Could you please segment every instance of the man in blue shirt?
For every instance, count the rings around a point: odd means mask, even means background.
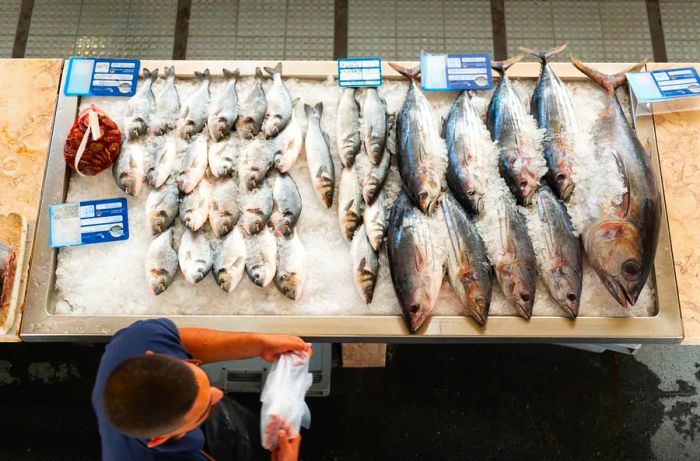
[[[259,356],[269,361],[282,353],[296,350],[311,353],[311,345],[296,336],[225,332],[198,328],[178,328],[168,319],[138,321],[117,332],[107,346],[99,367],[92,397],[102,443],[102,460],[107,461],[160,461],[173,460],[222,461],[258,459],[261,453],[259,431],[255,418],[244,408],[224,396],[222,391],[211,386],[206,374],[196,363],[241,359]],[[301,437],[289,440],[283,430],[280,434],[280,446],[271,455],[273,461],[296,461]]]

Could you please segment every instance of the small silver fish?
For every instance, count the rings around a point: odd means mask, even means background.
[[[385,100],[378,95],[377,88],[367,88],[364,104],[362,110],[362,118],[361,129],[364,146],[371,162],[376,165],[379,164],[384,153],[387,134],[387,113]]]
[[[377,165],[373,164],[363,147],[362,147],[355,160],[355,167],[362,191],[362,195],[366,204],[371,205],[382,188],[386,180],[389,170],[391,155],[386,151]]]
[[[245,267],[246,273],[251,281],[258,286],[263,287],[267,286],[274,278],[276,271],[276,254],[277,250],[275,238],[269,230],[265,229],[261,232],[253,235],[245,235],[244,238],[246,246],[246,260]]]
[[[260,233],[264,229],[270,218],[273,207],[273,200],[272,187],[267,179],[257,188],[250,191],[243,190],[243,194],[241,198],[242,204],[242,214],[240,218],[241,225],[244,231],[249,235]]]
[[[365,204],[362,195],[362,189],[354,166],[349,167],[345,167],[341,170],[338,201],[338,220],[343,238],[348,242],[352,239],[356,229],[362,224],[363,211]]]
[[[177,128],[178,136],[186,140],[201,132],[204,127],[207,120],[210,95],[209,86],[210,88],[211,76],[208,68],[203,72],[195,72],[195,76],[199,80],[200,84],[199,88],[193,93],[181,107],[177,124]]]
[[[355,158],[359,151],[361,143],[360,132],[360,109],[359,104],[355,98],[356,88],[344,88],[339,103],[336,122],[336,131],[337,149],[342,165],[346,167],[353,165]]]
[[[153,240],[149,246],[147,253],[145,268],[146,277],[150,291],[155,295],[158,295],[165,291],[171,284],[178,270],[178,255],[173,246],[173,240],[172,229],[168,229]]]
[[[213,262],[212,272],[217,283],[222,290],[228,293],[234,290],[240,281],[244,273],[246,257],[246,246],[244,237],[239,228],[235,228],[225,237],[215,252]]]
[[[161,139],[156,145],[153,158],[149,163],[146,178],[148,184],[155,188],[160,188],[166,182],[173,172],[176,166],[176,162],[178,158],[178,140],[173,136],[157,136],[156,139]]]
[[[164,67],[165,79],[165,86],[156,99],[155,120],[153,126],[153,131],[155,135],[162,135],[171,130],[176,128],[178,117],[180,110],[180,102],[179,95],[174,83],[175,77],[175,67]]]
[[[280,236],[289,237],[293,232],[302,210],[302,200],[296,184],[294,180],[290,175],[284,174],[279,174],[275,177],[272,190],[273,204],[273,211],[270,217],[270,222],[276,236]]]
[[[299,99],[295,98],[292,103],[293,108],[290,120],[282,132],[272,141],[273,151],[273,163],[276,169],[282,173],[288,172],[292,167],[296,161],[301,151],[303,144],[303,135],[301,127],[298,122],[294,109]]]
[[[241,213],[240,207],[238,201],[238,184],[235,178],[217,180],[213,184],[211,198],[209,202],[209,210],[208,217],[213,233],[216,237],[222,237],[231,231],[239,220]]]
[[[237,172],[238,165],[241,152],[244,146],[244,142],[234,135],[226,136],[215,142],[210,140],[208,146],[208,161],[209,169],[215,177],[227,177],[232,175]]]
[[[143,143],[137,141],[131,142],[125,140],[122,144],[120,154],[114,163],[112,168],[113,176],[118,187],[126,193],[133,196],[139,196],[144,184],[147,166],[146,161],[147,154],[146,149]]]
[[[257,135],[260,130],[266,112],[267,104],[264,92],[262,88],[262,72],[259,67],[256,67],[254,81],[250,90],[246,97],[241,100],[239,112],[239,116],[235,124],[236,130],[241,138],[246,139],[251,139]]]
[[[173,180],[166,182],[163,186],[158,189],[152,189],[147,198],[145,206],[148,227],[151,235],[156,235],[163,232],[171,226],[175,218],[178,214],[179,200],[179,194],[177,186]]]
[[[334,166],[330,151],[330,144],[328,136],[322,129],[320,123],[323,110],[323,105],[319,102],[313,107],[305,104],[304,108],[308,123],[307,131],[305,141],[305,148],[310,177],[317,196],[323,205],[327,208],[332,207],[335,182],[335,177]]]
[[[286,126],[290,119],[293,108],[292,100],[282,78],[282,63],[280,62],[274,68],[264,67],[265,71],[273,77],[273,84],[266,94],[267,106],[262,129],[267,138],[271,138],[277,136]]]
[[[208,217],[211,192],[209,183],[203,179],[191,193],[184,196],[180,205],[179,215],[180,219],[185,226],[194,231],[199,230],[205,223]]]
[[[203,231],[194,232],[190,229],[186,229],[181,240],[178,253],[178,259],[180,268],[187,281],[194,284],[200,282],[208,274],[212,267],[213,263],[213,255],[210,242],[206,235]]]
[[[365,207],[363,216],[364,228],[370,243],[373,249],[378,252],[381,247],[383,240],[386,235],[389,217],[389,213],[387,200],[384,191],[381,189],[374,202],[370,205]]]
[[[372,247],[368,239],[363,224],[355,233],[352,239],[351,250],[351,256],[353,268],[353,278],[356,287],[359,293],[366,304],[371,304],[377,279],[379,267],[377,252]]]
[[[152,90],[152,84],[156,80],[158,73],[158,68],[151,72],[147,68],[143,68],[143,81],[137,92],[128,101],[125,113],[124,126],[127,140],[133,140],[147,133],[154,117],[156,106],[155,97]]]
[[[207,136],[204,134],[198,134],[193,137],[185,153],[182,168],[178,177],[178,187],[183,193],[188,194],[197,186],[204,176],[208,165],[207,152]]]
[[[290,299],[295,300],[300,299],[305,283],[307,270],[306,267],[306,253],[303,244],[296,231],[295,230],[291,238],[277,237],[277,263],[276,272],[274,278],[274,283],[280,292]]]
[[[271,143],[261,137],[256,137],[244,147],[240,155],[239,166],[239,176],[242,187],[251,190],[259,186],[263,181],[273,164],[273,149]]]
[[[227,81],[225,86],[209,106],[207,127],[211,138],[215,140],[220,140],[230,132],[238,116],[239,106],[236,90],[236,84],[239,77],[239,69],[232,71],[223,68],[223,73]]]

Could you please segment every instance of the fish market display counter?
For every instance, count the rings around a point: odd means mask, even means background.
[[[629,343],[680,342],[683,337],[683,329],[662,176],[668,181],[667,167],[675,170],[676,165],[659,165],[659,148],[652,118],[636,120],[636,131],[643,145],[650,147],[652,168],[662,192],[660,201],[661,221],[658,246],[650,281],[632,310],[617,305],[589,266],[584,271],[584,289],[578,318],[568,319],[557,309],[540,283],[532,319],[526,320],[513,314],[495,282],[491,314],[483,327],[464,315],[448,283],[444,283],[433,314],[416,334],[409,333],[394,294],[383,248],[379,258],[380,270],[372,304],[365,305],[354,290],[349,265],[349,245],[339,237],[336,203],[331,210],[319,207],[311,186],[304,153],[290,173],[299,186],[304,208],[298,226],[306,248],[308,271],[305,291],[297,302],[285,298],[271,285],[261,290],[245,279],[232,293],[222,293],[210,277],[193,287],[179,277],[166,292],[157,297],[147,290],[143,274],[143,257],[150,237],[138,237],[145,229],[143,214],[144,198],[129,198],[130,240],[61,250],[49,248],[49,204],[122,195],[108,171],[92,178],[81,178],[67,168],[63,156],[64,140],[81,106],[93,103],[121,122],[124,100],[68,97],[59,92],[32,258],[26,307],[20,333],[24,341],[84,341],[105,340],[118,329],[142,318],[167,316],[180,325],[230,330],[296,334],[314,341],[369,342],[412,342],[416,341],[496,342]],[[340,92],[332,78],[337,73],[337,62],[283,61],[283,76],[291,94],[309,105],[321,100],[324,104],[322,128],[334,138],[336,109]],[[251,87],[256,65],[274,67],[277,62],[231,61],[142,61],[142,67],[153,69],[175,65],[181,99],[194,91],[193,73],[208,68],[221,83],[222,69],[240,69],[239,96]],[[574,87],[574,106],[585,107],[586,96],[603,93],[571,64],[551,64],[561,79]],[[390,113],[397,111],[406,94],[408,82],[385,63],[382,72],[386,84],[379,91],[386,98]],[[509,77],[529,92],[541,69],[538,63],[517,63],[508,72]],[[427,94],[437,116],[445,116],[457,93],[444,92]],[[619,72],[629,66],[621,64],[602,64],[595,67],[607,73]],[[473,98],[482,112],[491,92]],[[300,107],[295,107],[297,116],[306,120]],[[391,172],[386,187],[391,190],[392,185]]]

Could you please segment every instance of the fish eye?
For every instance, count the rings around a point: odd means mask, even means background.
[[[567,299],[572,302],[576,301],[577,299],[577,298],[576,294],[572,293],[568,293],[570,294],[567,294]]]
[[[561,182],[565,180],[566,179],[566,175],[562,173],[558,173],[560,174],[557,174],[555,179],[556,179],[557,182]]]
[[[641,268],[639,264],[635,261],[626,261],[622,266],[623,271],[630,277],[634,277],[638,276],[641,272]]]
[[[472,197],[476,195],[476,191],[472,189],[471,189],[467,191],[467,195],[470,197]]]
[[[521,189],[525,189],[526,188],[528,184],[527,181],[523,180],[519,183]]]

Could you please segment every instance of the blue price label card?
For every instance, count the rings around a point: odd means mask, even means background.
[[[342,58],[337,60],[338,68],[338,82],[340,87],[377,87],[382,85],[381,58],[377,57],[353,57],[349,58]]]
[[[421,56],[421,85],[424,90],[480,90],[492,88],[493,84],[491,68],[491,56],[487,53],[438,54],[431,54],[423,52]]]
[[[64,94],[70,96],[133,96],[136,91],[140,66],[140,59],[86,58],[70,57],[68,64],[67,76],[64,88]]]
[[[127,202],[125,198],[112,198],[51,205],[49,207],[50,234],[49,239],[52,248],[109,242],[128,239],[129,235]]]
[[[682,68],[668,69],[645,72],[627,73],[628,82],[637,99],[644,102],[659,101],[686,96],[696,96],[700,95],[700,79],[695,68],[691,67]]]

